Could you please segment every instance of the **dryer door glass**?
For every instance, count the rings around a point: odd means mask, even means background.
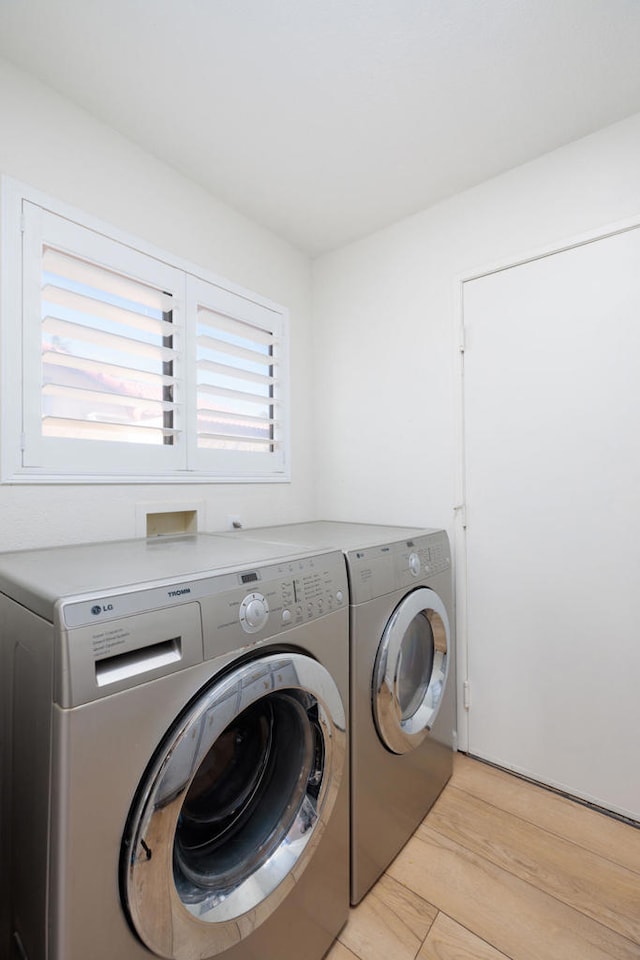
[[[386,748],[397,754],[406,753],[417,747],[428,735],[438,713],[447,679],[449,638],[449,624],[445,607],[438,595],[428,588],[419,588],[406,596],[394,611],[386,627],[378,650],[373,679],[373,710],[377,731]]]
[[[398,678],[398,701],[403,721],[413,717],[423,702],[431,680],[435,648],[433,631],[429,617],[421,610],[411,621],[401,642],[401,655],[399,659]]]
[[[140,788],[123,843],[122,884],[129,916],[142,941],[158,955],[179,960],[200,956],[213,957],[248,935],[275,910],[305,867],[330,815],[345,766],[345,714],[337,687],[328,672],[314,660],[299,654],[271,655],[243,665],[203,691],[165,739]]]

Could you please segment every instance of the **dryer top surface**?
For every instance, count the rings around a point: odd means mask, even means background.
[[[252,537],[274,543],[297,545],[303,545],[310,549],[317,548],[328,548],[341,549],[345,552],[352,550],[401,542],[438,532],[431,528],[405,527],[336,521],[313,521],[243,530],[227,534],[231,538]]]

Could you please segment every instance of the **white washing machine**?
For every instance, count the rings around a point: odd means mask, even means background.
[[[98,544],[0,555],[0,700],[3,705],[2,800],[3,892],[8,898],[0,956],[20,960],[148,960],[156,956],[176,960],[320,960],[347,918],[349,899],[347,719],[348,683],[348,598],[344,559],[340,551],[304,551],[208,536]]]
[[[414,832],[451,776],[456,737],[456,699],[451,556],[446,531],[322,521],[248,530],[244,535],[263,538],[267,542],[320,548],[339,547],[346,556],[350,586],[351,848],[351,902],[358,903]]]

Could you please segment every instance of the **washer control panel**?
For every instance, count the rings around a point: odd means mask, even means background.
[[[262,566],[214,575],[202,575],[192,578],[135,588],[115,594],[94,594],[90,597],[65,599],[59,606],[61,625],[67,629],[88,628],[92,635],[106,636],[114,631],[111,622],[155,611],[161,619],[166,608],[183,609],[187,602],[199,602],[206,649],[242,647],[247,641],[247,634],[261,640],[348,606],[348,584],[344,556],[339,550],[331,550],[324,553],[292,558]],[[127,628],[128,633],[135,629],[133,621]]]
[[[245,595],[239,604],[238,617],[243,630],[247,633],[258,633],[266,626],[272,613],[282,627],[303,623],[324,615],[346,604],[347,586],[317,558],[292,562],[282,572],[287,574],[278,580],[265,583],[261,588]]]
[[[55,603],[54,615],[62,646],[55,684],[56,703],[68,708],[223,655],[230,655],[282,635],[282,643],[298,643],[295,629],[331,614],[342,618],[337,628],[348,634],[348,591],[345,559],[341,551],[328,551],[320,554],[296,556],[248,569],[233,568],[219,573],[208,571],[175,580],[158,580],[114,592],[105,590],[62,598]],[[335,636],[335,627],[327,626],[318,631],[318,636]]]

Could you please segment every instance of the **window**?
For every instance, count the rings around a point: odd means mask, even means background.
[[[287,480],[287,318],[283,308],[213,278],[189,264],[171,264],[167,255],[40,197],[10,181],[3,182],[2,401],[2,475],[4,480],[175,480]]]

